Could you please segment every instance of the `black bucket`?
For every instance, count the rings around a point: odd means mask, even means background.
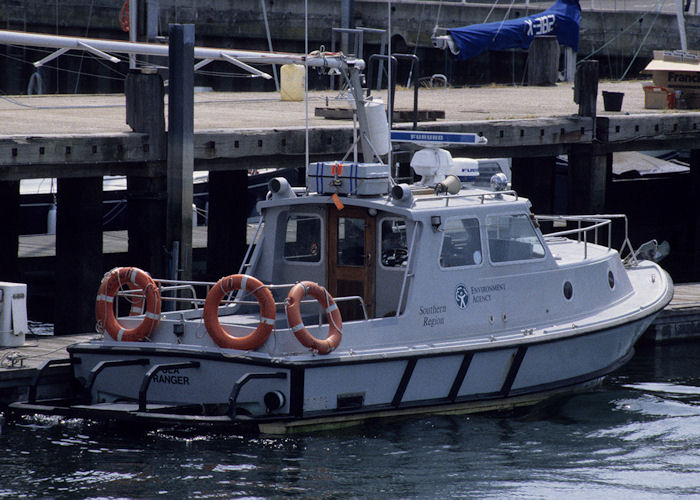
[[[614,92],[602,91],[604,106],[604,111],[621,111],[624,93],[620,92]]]

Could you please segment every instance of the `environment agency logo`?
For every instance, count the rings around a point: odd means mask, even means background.
[[[455,299],[457,304],[460,309],[464,309],[468,306],[469,300],[469,295],[468,290],[465,284],[460,283],[456,286],[455,291]]]

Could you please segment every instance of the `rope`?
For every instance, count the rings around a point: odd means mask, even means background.
[[[83,61],[85,52],[81,50],[81,55],[74,89],[74,93],[78,94],[78,87],[80,79]],[[94,0],[92,0],[90,6],[86,28],[85,37],[87,38],[89,33],[91,22],[94,3]]]

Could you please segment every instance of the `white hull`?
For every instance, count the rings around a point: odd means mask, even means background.
[[[108,368],[96,377],[92,390],[92,404],[74,407],[71,414],[96,417],[120,413],[123,419],[166,421],[173,419],[159,411],[160,406],[172,407],[196,404],[205,408],[208,415],[193,417],[193,421],[235,425],[254,425],[266,432],[284,432],[292,429],[350,425],[367,419],[426,413],[458,413],[504,409],[536,403],[549,397],[594,384],[628,360],[633,351],[633,345],[653,319],[649,317],[610,329],[554,339],[501,347],[435,352],[428,350],[407,355],[383,356],[372,359],[332,359],[292,362],[266,361],[253,356],[228,356],[220,352],[132,344],[107,347],[97,344],[84,344],[71,347],[71,354],[82,359],[76,367],[76,377],[87,379],[97,363],[105,360],[148,359],[148,365]],[[146,370],[157,364],[180,363],[184,361],[200,361],[200,367],[170,370],[155,376],[148,387],[146,411],[138,408],[139,394]],[[229,403],[235,384],[249,373],[278,374],[281,378],[253,379],[241,388],[235,403],[236,416],[231,418]],[[275,391],[283,394],[284,404],[274,412],[266,412],[260,396]]]

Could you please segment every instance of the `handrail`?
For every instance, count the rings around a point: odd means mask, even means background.
[[[175,369],[198,368],[200,367],[200,361],[189,361],[187,362],[181,362],[158,364],[153,365],[145,374],[140,387],[139,392],[138,411],[147,411],[147,392],[154,375],[163,370]]]
[[[90,393],[97,377],[104,369],[108,368],[130,366],[146,365],[150,364],[150,360],[147,358],[140,358],[136,359],[103,360],[97,363],[91,370],[85,385],[85,389],[88,394]]]
[[[445,201],[445,206],[448,206],[450,200],[470,198],[481,198],[481,204],[484,204],[487,198],[500,200],[505,195],[510,195],[514,196],[516,201],[519,199],[517,192],[513,190],[506,190],[508,191],[478,193],[458,194],[453,195],[447,194],[428,196],[415,197],[414,199],[415,203],[429,201]]]
[[[411,264],[412,264],[417,233],[422,230],[422,225],[418,222],[416,222],[413,227],[413,232],[410,245],[408,249],[406,268],[404,272],[401,289],[397,306],[396,315],[397,319],[401,313],[401,309],[403,305],[403,300],[408,278],[413,276],[412,268]]]
[[[70,366],[81,363],[81,358],[69,358],[65,359],[51,359],[44,362],[37,371],[29,387],[28,400],[29,403],[36,403],[37,389],[40,381],[43,377],[47,369],[52,366],[63,365],[68,365]]]
[[[229,397],[229,404],[227,413],[232,420],[236,418],[237,408],[237,399],[243,386],[253,379],[268,379],[273,378],[282,379],[286,379],[287,375],[285,372],[271,372],[269,373],[247,373],[239,378],[235,383]]]
[[[621,258],[626,249],[629,253],[629,260],[632,265],[637,263],[633,248],[629,239],[629,224],[626,214],[594,214],[592,215],[535,215],[536,221],[561,222],[567,223],[572,222],[577,223],[578,227],[574,229],[569,229],[543,234],[545,238],[561,237],[575,234],[580,243],[583,238],[584,248],[584,258],[587,258],[588,233],[593,232],[594,236],[593,240],[593,244],[598,244],[598,228],[607,227],[608,250],[612,250],[612,224],[614,219],[622,219],[624,222],[624,239],[619,251]],[[584,227],[585,222],[591,224]]]

